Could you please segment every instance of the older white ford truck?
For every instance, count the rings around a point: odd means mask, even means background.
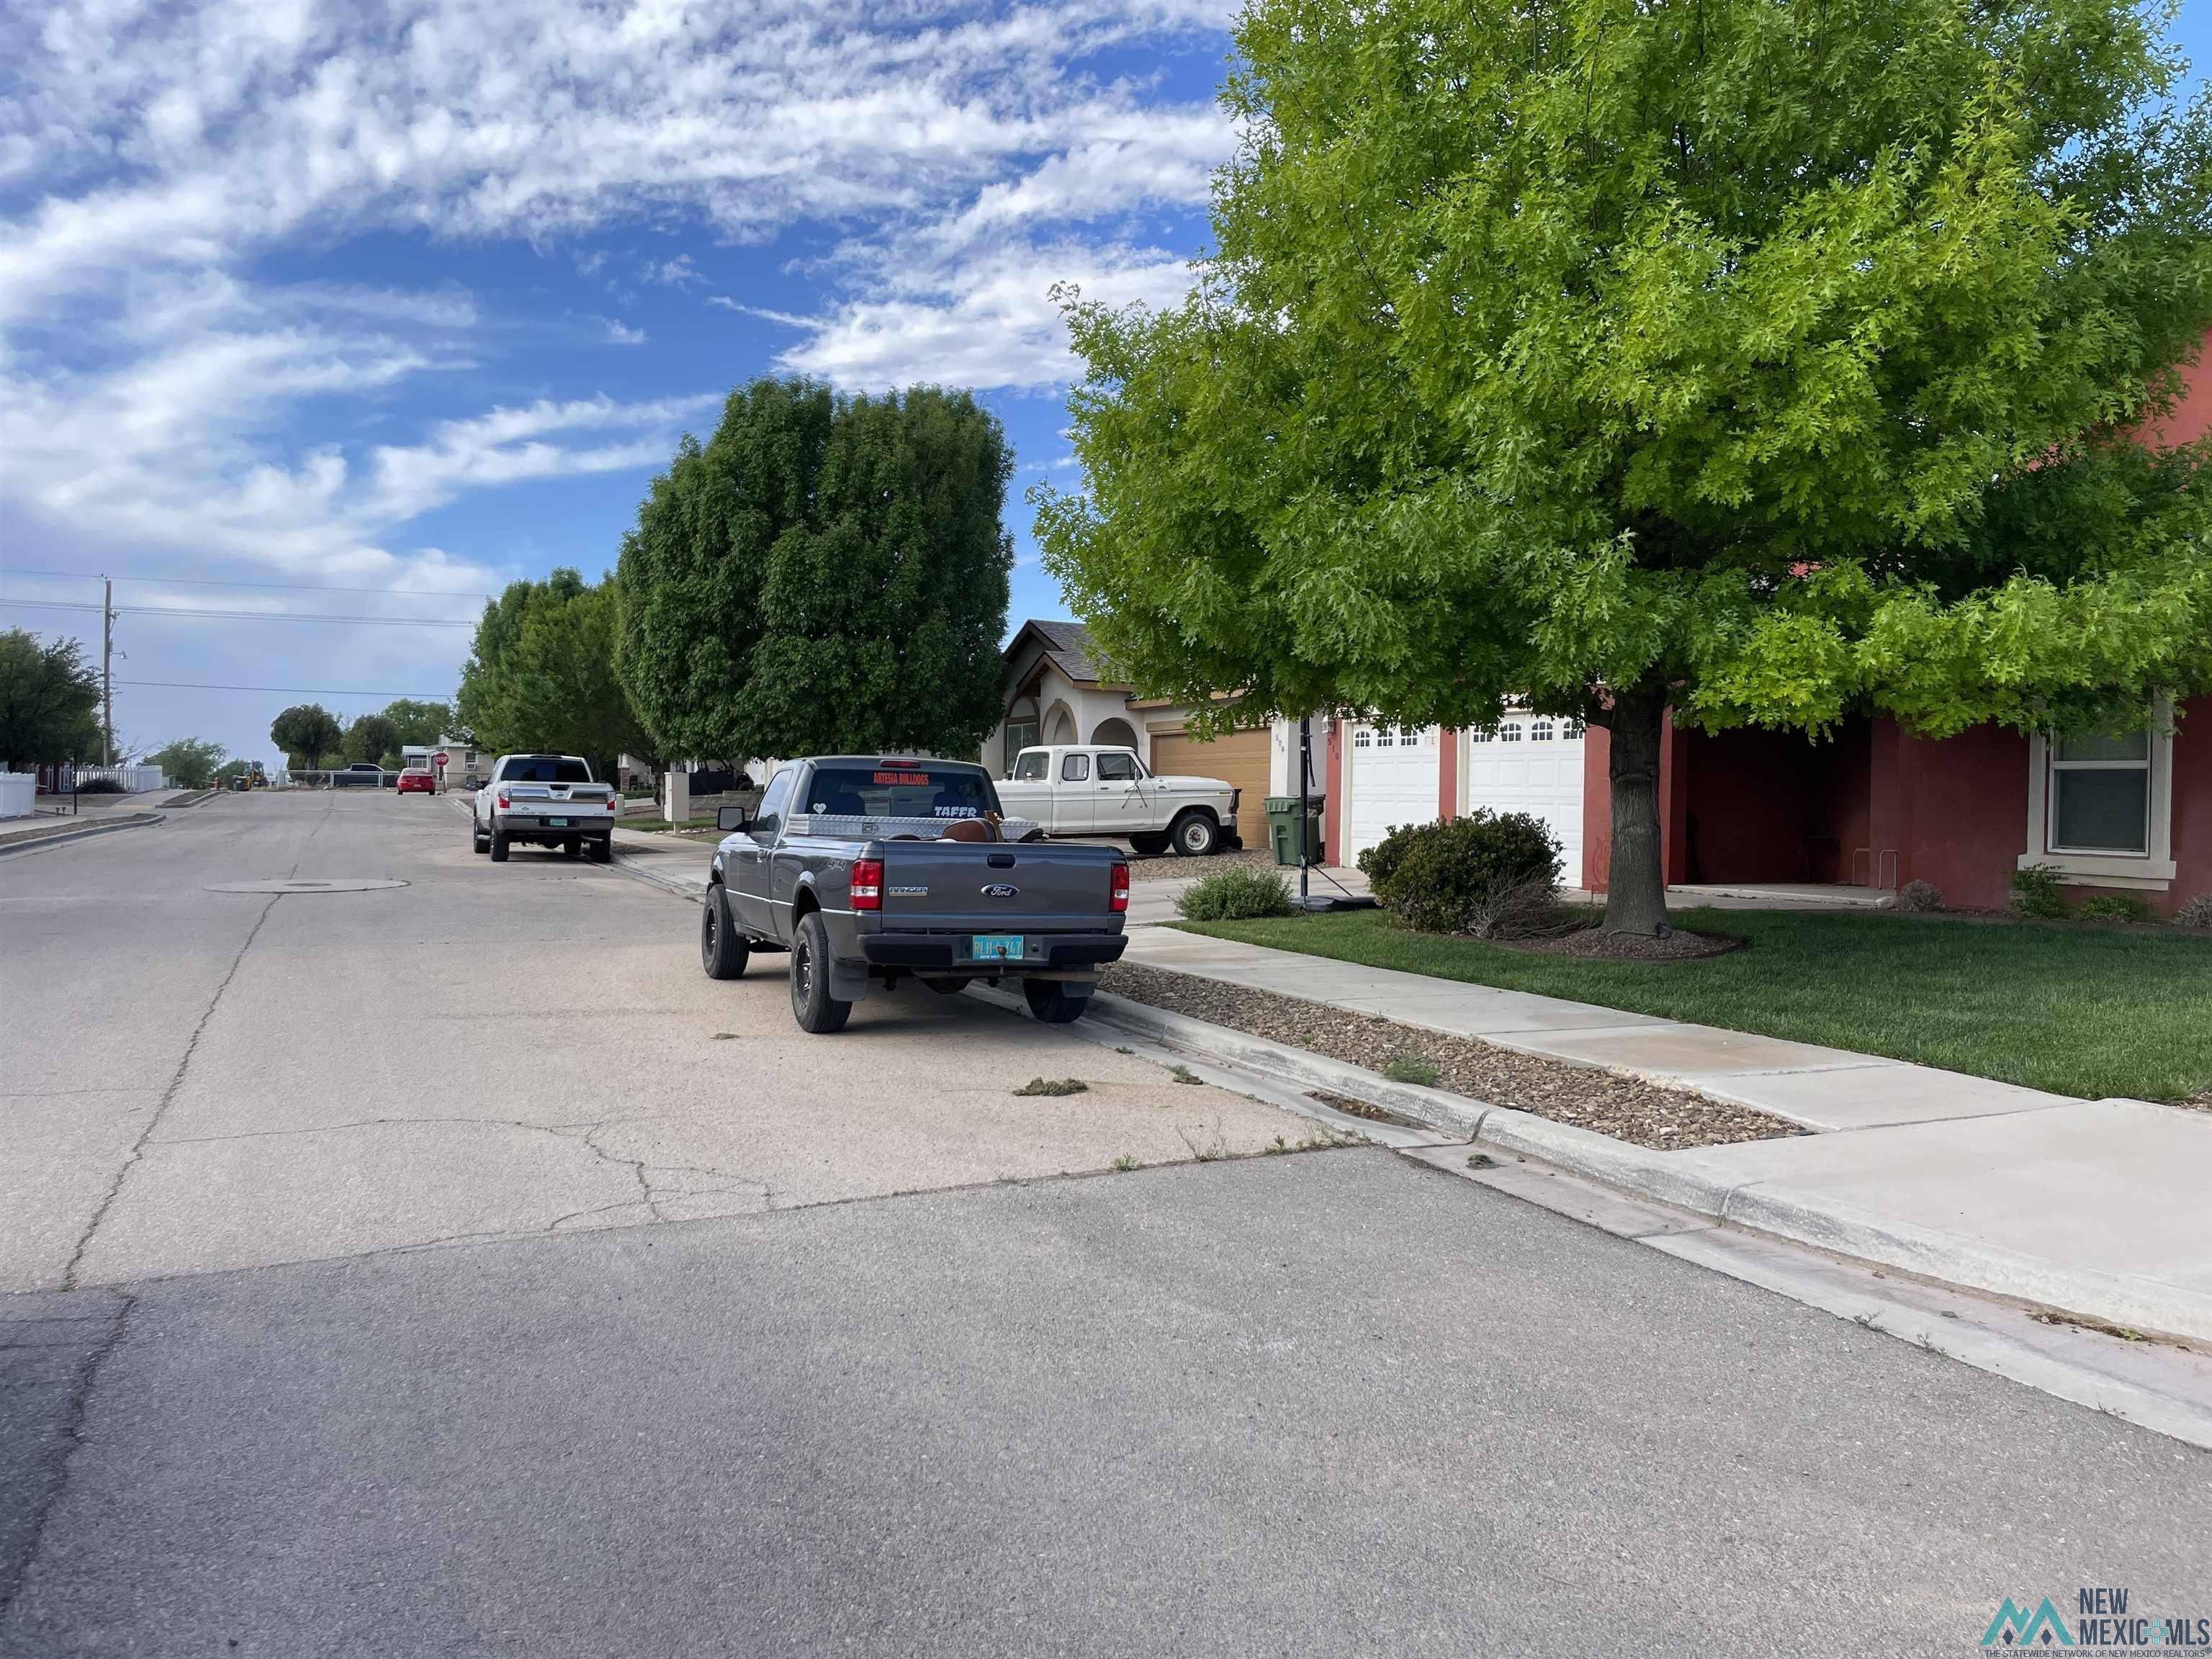
[[[1092,745],[1050,745],[1022,749],[1017,756],[1011,779],[997,786],[1007,813],[1033,822],[1055,838],[1094,837],[1127,840],[1139,853],[1201,856],[1240,845],[1237,817],[1241,791],[1220,779],[1181,775],[1154,775],[1132,749]]]

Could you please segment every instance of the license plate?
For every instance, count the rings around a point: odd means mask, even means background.
[[[971,959],[1020,959],[1024,952],[1024,937],[1018,935],[978,934],[971,936],[970,947]]]
[[[549,817],[541,820],[544,827],[565,829],[571,826],[571,820],[564,817]]]

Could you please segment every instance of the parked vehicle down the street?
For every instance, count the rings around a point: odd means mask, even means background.
[[[988,771],[975,764],[933,759],[843,755],[787,762],[771,778],[757,811],[724,806],[700,925],[702,969],[713,979],[738,978],[754,950],[791,952],[790,994],[795,1020],[810,1033],[837,1032],[873,983],[889,988],[909,975],[940,994],[955,994],[974,981],[1019,981],[1031,1013],[1045,1023],[1068,1023],[1085,1012],[1102,966],[1121,957],[1129,891],[1129,866],[1110,848],[1059,845],[1044,840],[1036,825],[1002,817],[1002,804]]]
[[[397,789],[399,793],[435,793],[435,775],[428,768],[410,768],[402,769],[398,780]]]
[[[1132,749],[1114,746],[1052,745],[1025,748],[1017,755],[1012,778],[998,787],[1007,811],[1035,823],[1054,838],[1094,837],[1127,840],[1139,853],[1201,856],[1242,845],[1237,827],[1240,790],[1221,779],[1186,775],[1154,775]]]
[[[511,846],[517,843],[558,848],[566,855],[587,854],[594,862],[611,862],[612,828],[620,809],[613,787],[595,780],[588,762],[580,757],[545,754],[514,754],[498,757],[489,781],[473,793],[471,835],[474,851],[489,854],[495,862],[507,861]]]
[[[384,768],[374,763],[358,763],[329,775],[331,788],[358,787],[381,787],[387,781]]]

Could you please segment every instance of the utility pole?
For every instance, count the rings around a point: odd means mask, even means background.
[[[113,740],[112,667],[113,611],[112,580],[103,576],[103,644],[102,664],[103,698],[103,767],[112,767],[114,763],[112,746]]]

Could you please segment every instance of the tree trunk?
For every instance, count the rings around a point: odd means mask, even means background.
[[[1612,822],[1612,842],[1604,927],[1608,932],[1656,936],[1667,925],[1659,797],[1659,779],[1666,705],[1664,691],[1640,690],[1617,695],[1610,712],[1609,774]]]

